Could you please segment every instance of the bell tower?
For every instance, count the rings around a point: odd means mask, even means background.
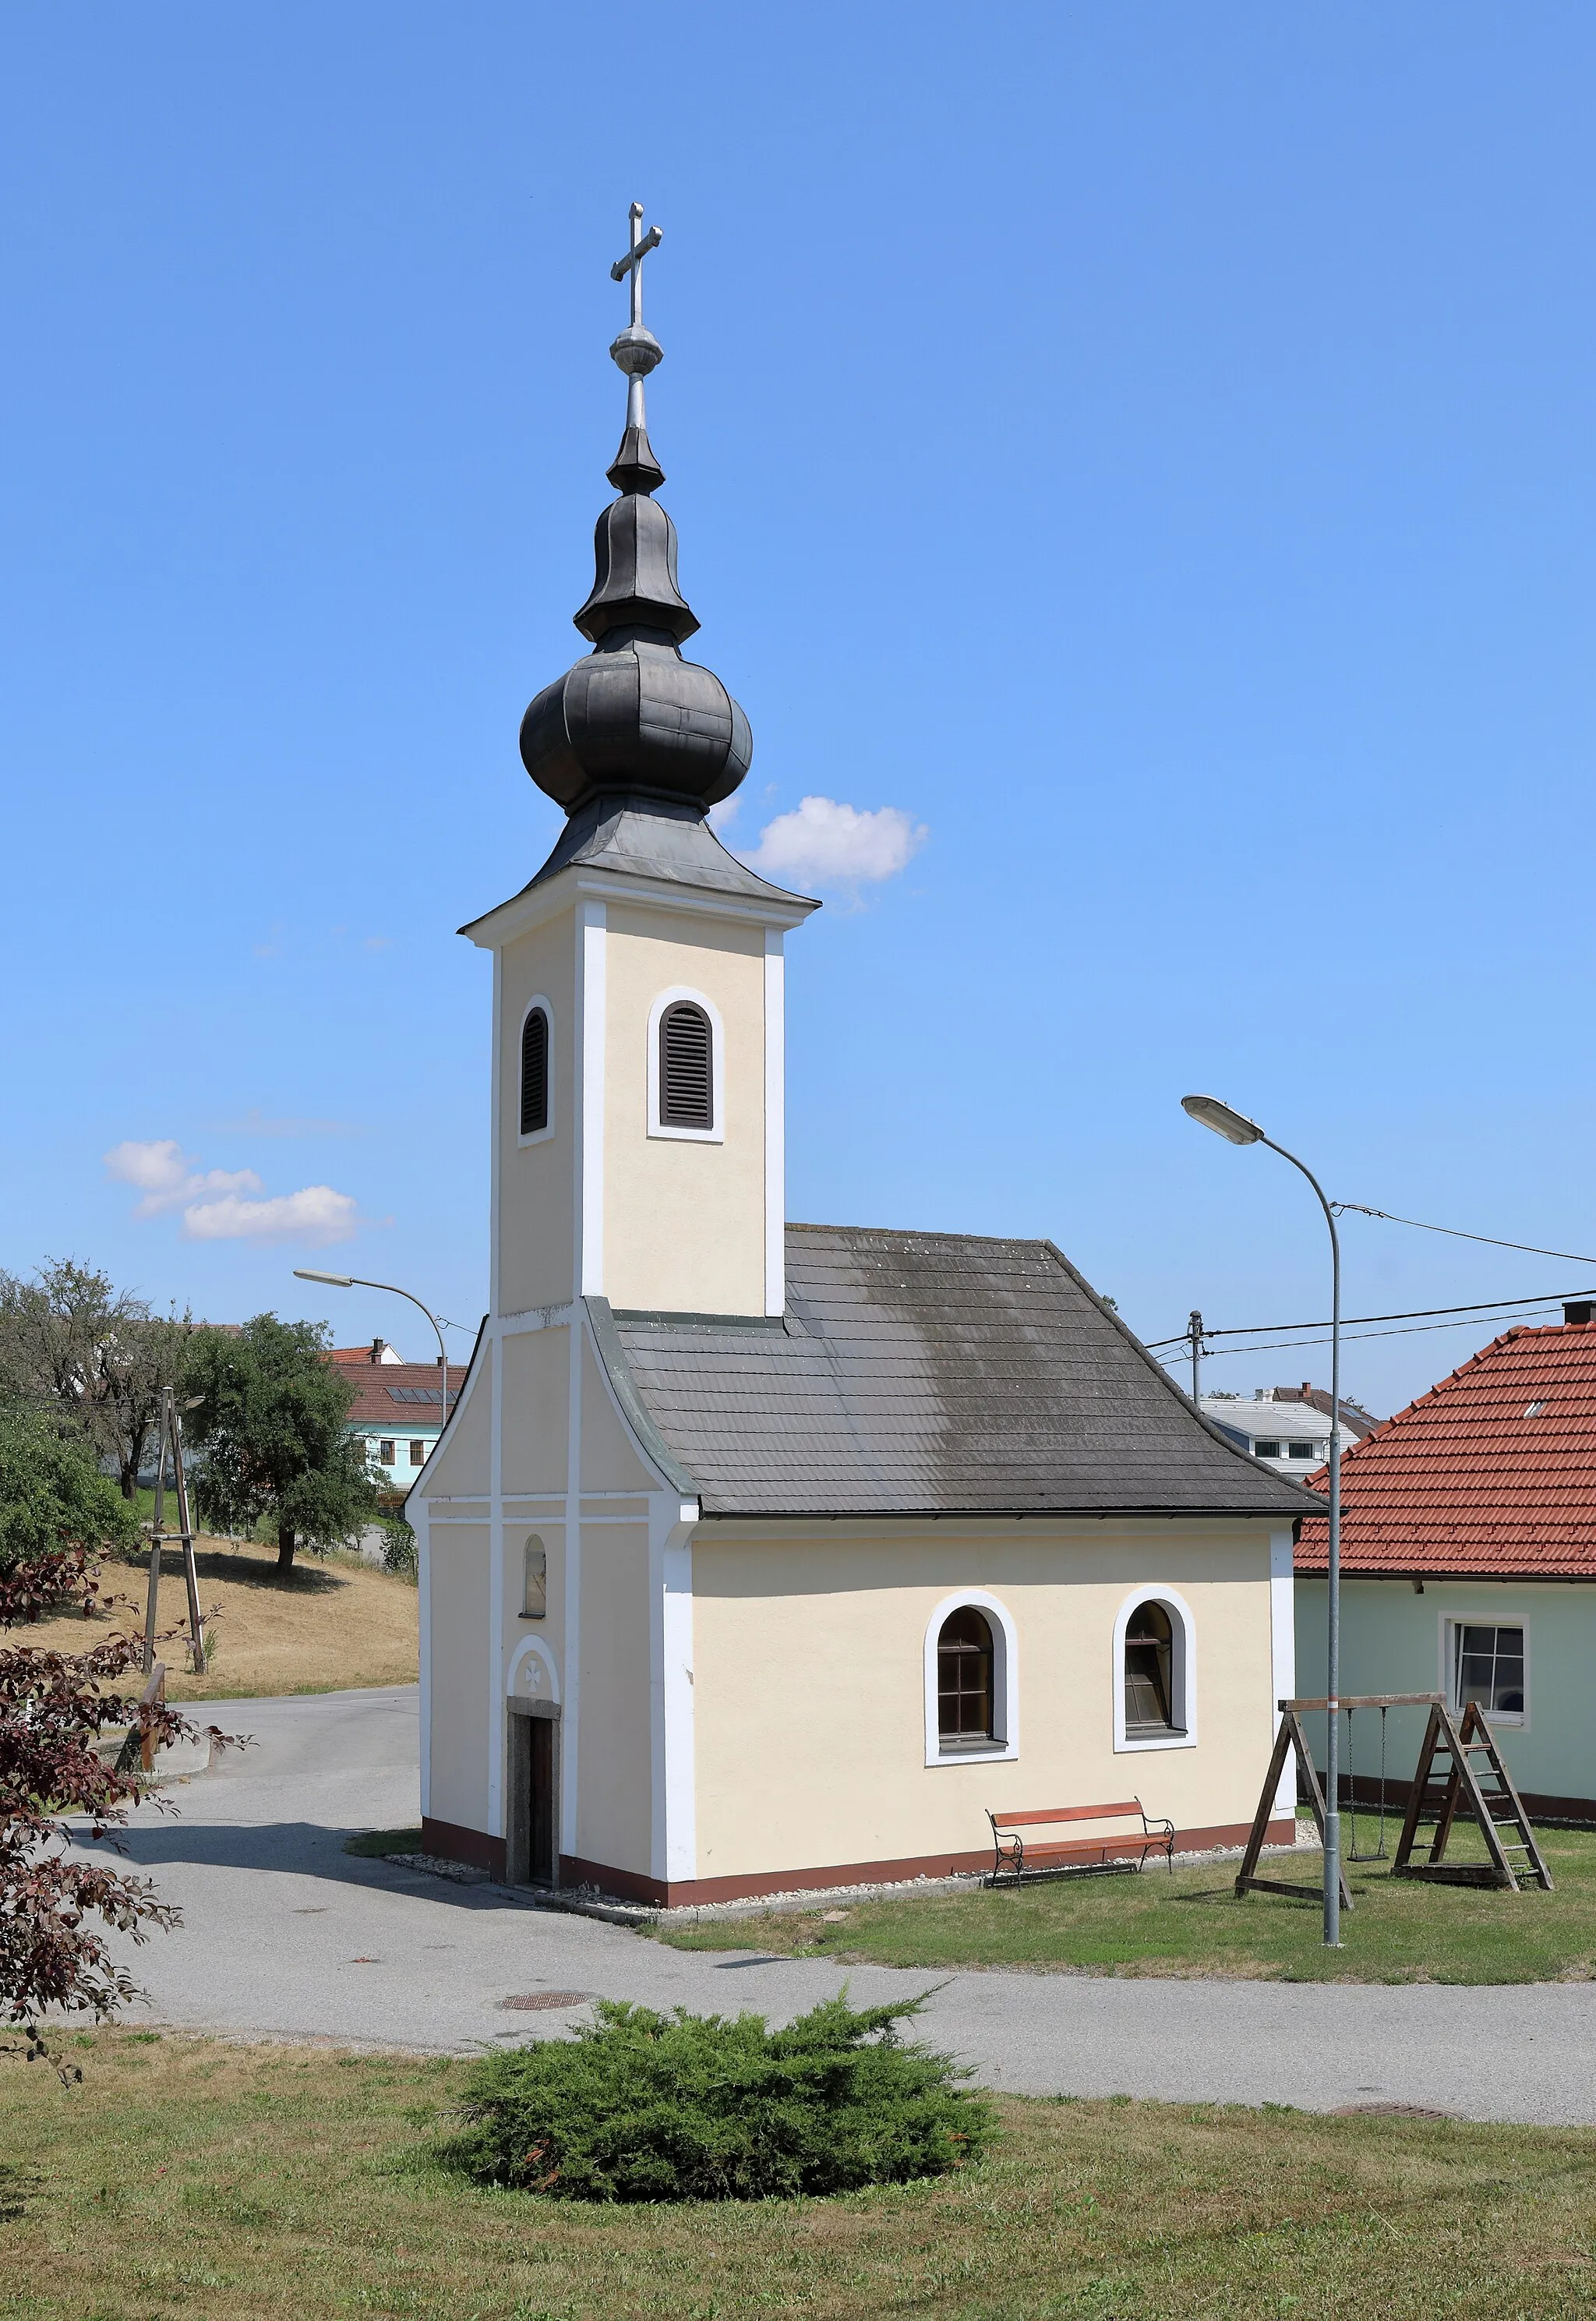
[[[648,436],[643,386],[663,352],[642,322],[642,265],[663,237],[632,205],[629,251],[611,270],[630,286],[630,320],[609,350],[628,378],[625,431],[607,478],[617,491],[594,528],[594,583],[574,621],[593,649],[533,699],[521,725],[521,753],[530,777],[567,811],[567,830],[526,889],[461,931],[494,954],[492,1314],[500,1317],[601,1297],[618,1310],[777,1316],[784,1306],[784,936],[819,906],[765,882],[727,851],[706,824],[708,808],[734,792],[749,768],[753,741],[746,715],[718,677],[681,652],[700,624],[678,587],[676,528],[654,495],[666,480]]]

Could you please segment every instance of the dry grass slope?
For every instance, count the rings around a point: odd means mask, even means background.
[[[286,1583],[277,1578],[275,1550],[248,1543],[232,1549],[224,1540],[204,1540],[195,1546],[201,1606],[207,1616],[214,1613],[219,1648],[213,1669],[200,1680],[183,1674],[187,1657],[180,1639],[159,1648],[168,1670],[168,1695],[175,1699],[256,1697],[413,1683],[417,1674],[417,1591],[414,1586],[349,1556],[301,1557]],[[110,1616],[114,1624],[142,1630],[146,1566],[116,1564],[104,1571],[104,1593],[127,1599]],[[55,1651],[80,1651],[104,1630],[103,1624],[69,1616],[18,1632],[16,1640]],[[186,1623],[186,1596],[179,1552],[168,1550],[163,1557],[159,1619],[163,1631]]]
[[[908,2314],[939,2321],[1039,2321],[1042,2316],[1149,2321],[1522,2321],[1588,2316],[1596,2289],[1596,2133],[1116,2102],[1002,2102],[1005,2140],[995,2156],[957,2178],[821,2201],[595,2210],[468,2187],[417,2157],[457,2097],[464,2064],[105,2033],[81,2040],[84,2088],[65,2091],[49,2072],[12,2064],[0,2105],[0,2314],[41,2321],[283,2321],[340,2313],[430,2316],[430,2321],[630,2321],[652,2316],[838,2321]]]

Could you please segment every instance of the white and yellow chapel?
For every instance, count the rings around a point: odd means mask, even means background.
[[[530,703],[520,733],[525,769],[568,816],[558,845],[523,889],[462,930],[492,957],[490,1302],[454,1412],[406,1503],[419,1541],[423,1843],[503,1880],[672,1905],[982,1869],[993,1860],[989,1814],[1138,1799],[1191,1849],[1241,1841],[1253,1816],[1292,1670],[1292,1530],[1319,1503],[1234,1446],[1186,1397],[1050,1242],[787,1223],[783,1167],[785,942],[819,906],[761,878],[722,847],[705,819],[749,769],[749,723],[718,678],[681,652],[699,623],[678,589],[676,540],[644,418],[644,382],[661,353],[641,320],[641,211],[633,208],[630,323],[611,350],[628,378],[627,421],[595,534],[596,579],[575,621],[592,650]],[[1283,1790],[1270,1834],[1290,1841],[1293,1802]]]

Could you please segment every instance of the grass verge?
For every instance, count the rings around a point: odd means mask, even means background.
[[[0,2108],[0,2314],[38,2321],[264,2321],[346,2314],[429,2316],[431,2321],[625,2321],[653,2316],[735,2321],[789,2313],[814,2321],[911,2313],[946,2321],[1197,2316],[1498,2321],[1588,2315],[1596,2278],[1596,2133],[1138,2103],[999,2100],[1004,2138],[995,2154],[956,2177],[820,2200],[596,2208],[467,2185],[424,2157],[463,2087],[467,2064],[103,2032],[74,2042],[85,2085],[65,2091],[48,2071],[10,2063]]]
[[[413,1854],[423,1851],[423,1834],[420,1826],[411,1828],[362,1833],[347,1839],[343,1850],[348,1854],[366,1858],[384,1858],[394,1855]]]
[[[919,1968],[1016,1967],[1111,1974],[1383,1982],[1519,1983],[1596,1977],[1596,1833],[1546,1830],[1538,1834],[1556,1890],[1510,1892],[1394,1879],[1374,1864],[1348,1868],[1355,1908],[1343,1918],[1343,1948],[1332,1952],[1322,1948],[1319,1904],[1260,1894],[1234,1897],[1234,1863],[1177,1870],[1073,1877],[1012,1889],[838,1905],[660,1929],[660,1938],[679,1948],[721,1951],[742,1949]],[[1321,1876],[1321,1855],[1305,1851],[1263,1864],[1265,1872],[1311,1885]]]

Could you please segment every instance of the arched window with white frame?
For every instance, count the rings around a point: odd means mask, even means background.
[[[725,1091],[724,1034],[720,1011],[703,992],[674,987],[657,995],[651,1008],[647,1035],[648,1134],[652,1137],[712,1143],[724,1142]]]
[[[925,1756],[927,1766],[1017,1758],[1019,1752],[1017,1639],[1012,1618],[998,1598],[981,1589],[969,1589],[943,1600],[927,1625],[924,1643]]]
[[[1121,1605],[1115,1625],[1112,1662],[1114,1748],[1120,1752],[1195,1745],[1196,1739],[1194,1630],[1190,1608],[1175,1589],[1150,1586],[1137,1591]]]
[[[548,1000],[539,996],[529,1004],[522,1019],[520,1051],[519,1096],[519,1142],[523,1144],[541,1141],[553,1132],[551,1013]]]

